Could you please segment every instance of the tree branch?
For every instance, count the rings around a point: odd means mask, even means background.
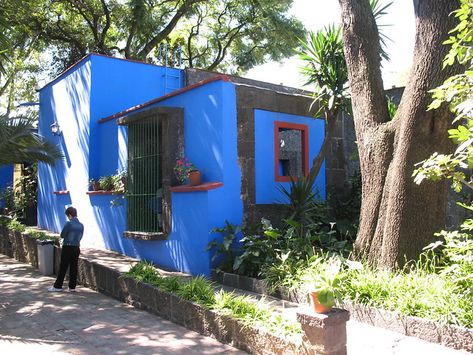
[[[353,112],[355,124],[359,126],[363,132],[365,128],[389,121],[389,118],[380,67],[380,51],[379,36],[375,20],[371,10],[369,0],[339,0],[343,26],[343,36],[345,57],[348,65],[348,74],[353,101]]]
[[[179,8],[174,16],[169,23],[165,26],[163,30],[155,36],[138,52],[137,57],[143,59],[145,59],[148,54],[155,48],[157,44],[164,40],[172,31],[175,27],[179,21],[189,10],[192,5],[196,3],[202,1],[206,0],[185,0],[184,4]]]

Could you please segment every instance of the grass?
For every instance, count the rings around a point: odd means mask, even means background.
[[[361,270],[353,271],[347,271],[343,278],[341,294],[346,298],[354,302],[401,313],[405,315],[421,317],[447,324],[456,324],[472,328],[471,313],[473,308],[470,300],[465,299],[463,293],[454,284],[451,280],[440,275],[419,270],[413,270],[407,273],[401,271],[393,273],[375,270],[365,267]]]
[[[126,275],[141,281],[155,286],[163,290],[174,293],[186,300],[194,302],[202,306],[215,311],[220,314],[224,314],[241,321],[246,325],[264,329],[274,334],[279,334],[285,336],[293,336],[300,335],[301,331],[300,325],[297,321],[286,318],[269,307],[265,305],[264,300],[257,301],[249,296],[238,296],[232,293],[221,290],[216,291],[211,283],[205,278],[201,276],[187,280],[176,277],[164,277],[158,274],[154,266],[150,262],[141,261],[133,266]]]
[[[400,313],[404,315],[421,317],[446,324],[453,324],[473,328],[473,286],[470,278],[460,277],[469,273],[460,268],[461,264],[455,264],[459,266],[453,271],[440,267],[433,261],[425,256],[415,264],[411,264],[403,270],[392,272],[373,269],[364,264],[351,262],[344,259],[340,273],[340,292],[343,300],[348,300],[357,303]],[[272,279],[267,279],[268,282],[277,282],[277,285],[286,286],[291,285],[290,289],[303,289],[304,285],[304,275],[319,270],[321,266],[330,262],[331,258],[326,255],[318,258],[314,258],[309,262],[302,264],[296,273],[282,273]]]

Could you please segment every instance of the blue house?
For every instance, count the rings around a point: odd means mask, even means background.
[[[93,54],[86,57],[40,90],[40,112],[39,133],[60,146],[65,158],[52,166],[40,164],[38,170],[38,227],[59,232],[65,220],[64,213],[65,206],[72,205],[78,209],[79,218],[86,225],[82,247],[104,248],[153,262],[161,267],[195,274],[209,275],[212,266],[210,253],[204,249],[216,236],[211,229],[224,226],[225,221],[238,225],[256,223],[263,217],[276,221],[281,218],[281,204],[285,202],[278,185],[289,185],[290,177],[306,175],[313,159],[319,151],[324,137],[324,120],[313,118],[309,110],[312,98],[293,89],[194,69],[181,70]],[[89,180],[115,174],[119,170],[127,170],[127,196],[102,191],[89,191]],[[173,172],[176,160],[184,155],[202,172],[202,183],[196,186],[179,185]],[[320,196],[325,199],[325,176],[323,168],[314,185]]]

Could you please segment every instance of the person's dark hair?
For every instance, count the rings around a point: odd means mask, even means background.
[[[68,207],[65,212],[66,216],[69,215],[73,217],[77,217],[77,212],[76,208],[75,208],[71,206],[72,207]]]

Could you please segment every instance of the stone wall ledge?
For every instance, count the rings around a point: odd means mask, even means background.
[[[465,350],[473,353],[473,329],[454,325],[444,324],[423,318],[403,315],[398,313],[354,303],[348,302],[344,302],[341,306],[350,312],[351,319],[378,327],[398,332],[405,335],[419,338],[430,342],[439,344],[459,350]],[[228,286],[283,299],[292,302],[303,304],[308,304],[309,300],[305,293],[298,291],[293,291],[283,288],[279,288],[272,293],[270,289],[263,280],[225,272],[212,270],[212,280],[226,286]]]

